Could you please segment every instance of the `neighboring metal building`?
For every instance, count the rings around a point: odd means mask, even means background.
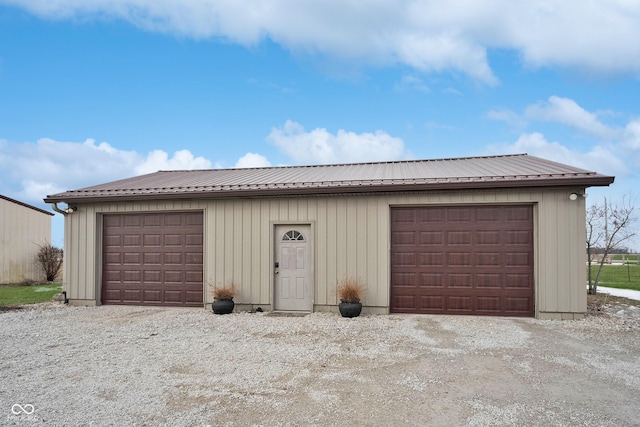
[[[13,284],[47,279],[36,259],[40,246],[51,242],[51,221],[52,213],[2,195],[0,195],[0,284]]]
[[[240,293],[235,299],[240,308],[291,311],[336,311],[335,283],[344,276],[358,276],[367,283],[365,313],[432,313],[522,316],[564,319],[582,318],[586,312],[585,267],[585,188],[610,185],[615,178],[526,155],[355,164],[159,172],[46,197],[46,203],[68,203],[65,220],[65,287],[71,304],[200,305],[212,303],[210,286],[234,283]]]

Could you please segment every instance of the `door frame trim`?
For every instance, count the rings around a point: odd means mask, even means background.
[[[270,244],[268,272],[269,270],[269,292],[271,305],[275,311],[276,309],[275,286],[275,274],[274,269],[276,245],[277,243],[275,230],[277,226],[285,226],[289,225],[293,227],[302,225],[310,227],[310,235],[308,239],[308,248],[310,252],[309,256],[311,261],[310,273],[311,281],[311,296],[308,309],[310,313],[314,311],[316,286],[316,256],[315,245],[316,223],[314,220],[291,221],[270,221],[269,228],[269,238]]]

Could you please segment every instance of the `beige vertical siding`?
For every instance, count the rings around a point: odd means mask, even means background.
[[[51,242],[51,216],[44,213],[2,198],[0,198],[0,283],[20,283],[28,281],[37,281],[46,280],[46,276],[36,261],[37,254],[40,246]]]
[[[275,224],[290,223],[312,224],[315,260],[315,281],[314,304],[318,307],[337,304],[334,285],[344,275],[360,276],[369,285],[364,304],[371,309],[385,312],[389,303],[390,206],[399,205],[501,204],[524,203],[534,206],[534,240],[536,312],[539,317],[569,316],[586,311],[584,239],[585,225],[584,198],[573,202],[567,197],[573,190],[552,190],[541,191],[510,190],[320,197],[306,197],[158,202],[87,205],[80,205],[80,210],[66,217],[65,241],[69,262],[64,265],[70,299],[100,302],[100,215],[109,212],[132,212],[195,209],[205,211],[205,251],[204,284],[222,284],[234,282],[239,290],[238,303],[268,306],[272,305],[273,283],[272,271],[274,239],[273,230]],[[205,288],[206,301],[211,302],[210,290]]]

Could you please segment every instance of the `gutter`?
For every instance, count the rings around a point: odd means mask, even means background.
[[[60,209],[57,205],[58,202],[54,202],[50,204],[53,210],[65,216],[76,211],[77,211],[77,207],[68,207],[65,209]]]
[[[437,181],[414,183],[409,184],[400,182],[384,183],[378,182],[357,184],[347,181],[342,184],[313,182],[306,186],[294,186],[283,184],[276,186],[261,186],[255,185],[244,188],[229,185],[213,187],[209,186],[181,192],[166,188],[146,189],[142,193],[135,190],[101,192],[97,191],[73,194],[61,194],[59,199],[54,196],[48,197],[45,202],[61,202],[63,198],[67,204],[76,200],[89,203],[102,202],[156,200],[174,199],[249,198],[277,196],[300,196],[321,195],[325,196],[398,192],[427,192],[431,191],[497,189],[549,188],[607,186],[614,182],[614,177],[604,176],[597,177],[549,178],[530,180],[523,179],[505,180],[481,180]],[[77,208],[69,208],[67,214],[72,212]]]

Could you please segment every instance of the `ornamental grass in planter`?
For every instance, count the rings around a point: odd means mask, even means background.
[[[232,313],[235,306],[233,299],[236,294],[235,286],[232,282],[229,286],[221,286],[223,287],[215,286],[213,288],[213,294],[214,300],[212,304],[212,309],[215,314],[227,314]]]
[[[362,310],[362,305],[361,300],[366,292],[366,285],[361,279],[356,277],[346,276],[337,283],[336,290],[338,297],[340,300],[339,308],[340,314],[344,317],[352,318],[360,315]]]

